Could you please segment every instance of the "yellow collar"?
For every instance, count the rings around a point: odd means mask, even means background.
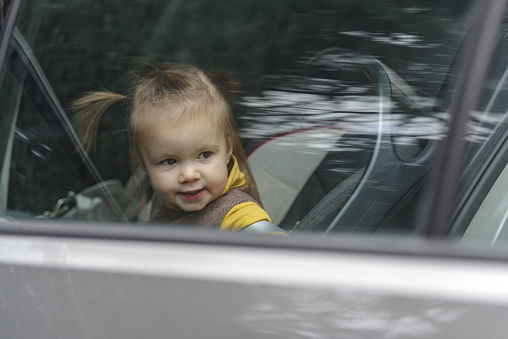
[[[236,157],[232,154],[233,166],[233,167],[230,172],[225,186],[223,191],[220,196],[222,196],[228,192],[231,189],[239,187],[247,187],[247,182],[244,173],[240,171]]]

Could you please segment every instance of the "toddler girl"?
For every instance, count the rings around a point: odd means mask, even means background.
[[[94,141],[98,124],[104,112],[115,102],[127,100],[129,104],[128,126],[129,146],[133,168],[142,168],[147,175],[155,195],[149,221],[159,223],[191,224],[224,230],[239,230],[258,222],[270,222],[270,218],[262,207],[257,190],[235,127],[234,117],[228,102],[229,93],[226,88],[233,83],[231,79],[207,74],[194,66],[182,64],[166,63],[155,66],[147,64],[141,66],[135,71],[132,89],[127,97],[110,91],[93,92],[76,101],[74,107],[77,111],[74,120],[86,149],[90,149]]]

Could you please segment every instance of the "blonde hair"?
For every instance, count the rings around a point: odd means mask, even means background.
[[[77,131],[87,152],[93,148],[97,134],[98,125],[104,113],[112,104],[124,100],[128,101],[128,126],[129,148],[133,169],[138,168],[141,164],[139,148],[141,138],[148,138],[150,133],[146,129],[146,122],[153,120],[163,114],[168,114],[170,119],[193,119],[200,118],[196,114],[207,114],[222,130],[227,143],[232,147],[233,154],[237,159],[240,170],[245,174],[248,186],[253,196],[259,199],[259,194],[245,155],[243,147],[237,132],[235,120],[231,106],[231,102],[238,87],[237,83],[224,71],[206,73],[193,65],[174,63],[162,63],[157,65],[143,64],[136,68],[133,73],[133,81],[130,93],[126,96],[106,90],[88,93],[73,103],[73,109],[76,113],[73,119]]]

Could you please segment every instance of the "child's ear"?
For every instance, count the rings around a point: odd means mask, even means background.
[[[140,156],[138,163],[140,168],[145,172],[146,172],[146,167],[143,160],[142,160]]]
[[[145,173],[146,171],[146,167],[143,158],[140,153],[138,149],[135,154],[135,155],[132,160],[134,163],[134,165],[136,165],[140,167]]]
[[[227,150],[227,162],[228,164],[230,160],[232,155],[233,149],[232,145],[230,144],[229,143]]]

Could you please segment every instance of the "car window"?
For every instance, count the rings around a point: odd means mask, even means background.
[[[118,214],[110,210],[100,215],[96,213],[92,216],[91,212],[83,213],[84,206],[79,213],[69,211],[78,209],[87,204],[94,205],[101,196],[94,197],[96,201],[88,199],[86,193],[94,188],[93,184],[97,182],[79,159],[79,151],[73,143],[73,136],[65,125],[69,123],[48,100],[47,92],[52,89],[47,86],[45,94],[40,88],[45,79],[35,79],[34,73],[28,72],[27,67],[13,48],[5,70],[2,85],[2,94],[6,99],[3,113],[2,136],[2,192],[2,215],[9,218],[44,218],[65,217],[78,214],[84,219],[105,220],[118,220]],[[101,188],[95,188],[95,193]]]
[[[506,82],[507,68],[505,55],[508,47],[506,32],[507,24],[505,20],[500,26],[497,34],[496,45],[488,72],[481,91],[480,99],[475,110],[471,115],[471,120],[467,132],[467,145],[465,155],[465,167],[460,180],[459,194],[452,233],[460,235],[465,231],[465,241],[485,241],[492,244],[507,238],[501,235],[506,234],[505,221],[505,187],[506,167],[508,156],[506,152],[507,109],[506,102]]]
[[[52,210],[57,200],[66,196],[68,191],[80,192],[87,186],[78,180],[78,176],[65,152],[58,143],[58,138],[53,133],[42,117],[40,113],[26,93],[21,92],[17,115],[15,124],[10,125],[12,129],[7,134],[11,134],[12,142],[11,156],[4,158],[6,168],[11,168],[8,173],[7,210],[7,215],[25,213],[29,216],[36,216]],[[47,184],[51,182],[51,190]]]
[[[101,120],[94,149],[78,162],[74,158],[82,149],[70,123],[74,117],[72,103],[86,92],[104,88],[127,96],[130,90],[129,74],[139,63],[172,61],[193,64],[204,70],[217,69],[229,72],[238,84],[233,109],[243,145],[265,209],[273,223],[288,232],[404,234],[417,235],[430,171],[447,132],[449,104],[460,69],[460,53],[474,23],[475,3],[468,1],[302,1],[129,1],[65,1],[38,1],[25,2],[19,15],[9,64],[2,77],[1,101],[9,104],[3,108],[1,141],[3,215],[14,217],[50,217],[74,219],[127,221],[145,224],[157,197],[142,168],[131,168],[125,104],[113,104]],[[504,25],[500,30],[492,65],[471,123],[464,168],[452,222],[452,235],[462,237],[504,167],[495,155],[503,144],[504,114]],[[53,94],[49,104],[36,96],[49,91]],[[59,201],[69,202],[64,211],[53,212]],[[38,73],[48,81],[30,81]],[[13,75],[20,68],[23,76]]]

